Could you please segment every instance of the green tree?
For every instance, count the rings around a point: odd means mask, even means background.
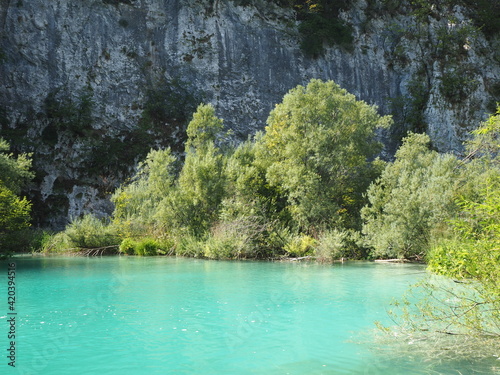
[[[120,234],[124,237],[152,234],[158,231],[161,226],[157,221],[156,217],[158,206],[165,197],[169,195],[174,189],[176,174],[176,159],[172,154],[170,149],[163,150],[151,150],[148,154],[144,162],[139,163],[138,167],[138,171],[130,183],[117,189],[113,195],[112,200],[115,205],[113,216],[113,223],[117,228]]]
[[[114,221],[126,237],[143,232],[155,238],[166,236],[175,242],[177,253],[214,258],[268,257],[278,255],[312,253],[319,233],[337,226],[359,229],[359,210],[365,202],[363,194],[369,184],[381,171],[381,161],[372,161],[382,146],[376,139],[375,130],[390,123],[390,117],[379,117],[375,108],[357,100],[334,83],[314,80],[306,87],[300,86],[292,90],[270,114],[266,131],[234,148],[224,144],[223,122],[216,117],[214,107],[200,104],[188,126],[184,163],[177,177],[173,172],[174,160],[169,153],[152,151],[132,182],[118,190],[114,196],[115,207]]]
[[[266,181],[271,187],[278,189],[287,202],[286,207],[293,219],[293,225],[301,231],[305,231],[338,225],[355,228],[359,225],[359,210],[364,204],[364,191],[380,169],[380,161],[371,161],[383,146],[376,140],[375,133],[376,129],[388,126],[392,120],[388,117],[382,117],[378,115],[376,108],[360,101],[332,81],[313,80],[305,87],[299,86],[289,92],[270,114],[265,134],[257,140],[257,162],[266,169]]]
[[[25,198],[21,198],[13,193],[12,191],[3,185],[0,180],[0,247],[2,244],[2,235],[29,227],[31,203]]]
[[[454,202],[459,174],[458,161],[453,155],[442,155],[429,149],[430,139],[426,134],[410,134],[397,152],[395,161],[387,166],[380,177],[369,188],[367,193],[369,204],[362,209],[361,214],[364,222],[363,229],[366,244],[372,248],[373,257],[423,258],[430,246],[434,233],[444,229],[447,219],[451,218],[457,208]]]
[[[0,138],[0,179],[7,189],[11,190],[15,194],[19,194],[21,190],[35,175],[30,171],[31,165],[31,155],[27,154],[21,154],[16,157],[11,153],[8,152],[10,148],[8,142]]]
[[[31,165],[30,155],[22,154],[15,158],[9,151],[9,144],[4,140],[0,138],[0,254],[15,251],[15,237],[17,232],[30,226],[30,219],[31,203],[25,198],[19,196],[23,187],[34,175],[29,169]]]
[[[473,280],[469,284],[469,289],[474,290],[475,300],[464,298],[468,302],[463,305],[471,307],[470,313],[464,314],[476,330],[490,332],[492,328],[485,328],[493,321],[496,325],[495,334],[500,337],[500,154],[500,107],[497,114],[492,116],[479,128],[473,132],[474,137],[468,144],[469,155],[466,161],[470,161],[464,171],[468,179],[474,181],[473,187],[464,189],[461,196],[457,199],[460,211],[451,222],[455,236],[450,239],[445,238],[438,242],[433,248],[429,255],[429,269],[436,273],[467,281]],[[488,306],[486,311],[494,312],[492,316],[485,317],[484,306]],[[478,305],[473,305],[472,301]]]
[[[437,238],[427,256],[429,270],[438,275],[432,275],[418,284],[403,301],[395,301],[393,315],[399,326],[383,329],[391,333],[391,337],[402,337],[406,344],[409,337],[413,343],[426,341],[424,346],[412,345],[412,353],[420,352],[426,354],[439,355],[449,359],[461,359],[465,356],[475,356],[476,358],[496,356],[500,347],[500,158],[498,152],[500,148],[500,111],[473,133],[473,139],[467,144],[468,156],[461,163],[456,202],[457,210],[448,220],[452,233]]]
[[[214,108],[210,105],[201,104],[198,108],[187,128],[188,139],[186,143],[186,158],[174,190],[162,200],[158,213],[156,217],[168,227],[183,229],[196,236],[203,236],[217,219],[221,202],[224,196],[225,180],[224,168],[225,158],[221,150],[216,144],[216,140],[222,138],[223,121],[216,117]]]

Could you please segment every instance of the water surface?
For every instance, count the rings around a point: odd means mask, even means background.
[[[15,370],[6,366],[7,358],[0,363],[1,373],[44,374],[134,374],[385,374],[428,374],[425,359],[412,358],[408,360],[377,355],[376,343],[359,344],[359,336],[374,330],[374,320],[389,322],[386,311],[393,297],[400,297],[410,284],[414,283],[424,275],[424,268],[418,265],[380,264],[365,262],[328,265],[290,263],[215,261],[161,257],[142,258],[138,257],[64,258],[43,257],[39,258],[17,258],[17,354]],[[432,373],[457,374],[457,369],[436,365]],[[7,302],[0,311],[0,324],[7,321]],[[466,362],[457,366],[467,374],[467,366],[477,369],[477,364]],[[1,295],[6,296],[6,281],[0,285]],[[6,335],[0,336],[3,349],[8,343]],[[6,263],[2,263],[3,275],[7,276]]]

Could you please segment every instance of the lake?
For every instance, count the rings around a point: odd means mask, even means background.
[[[288,262],[216,261],[167,257],[117,257],[96,258],[74,257],[19,257],[12,260],[16,263],[15,344],[15,369],[8,365],[9,359],[3,354],[0,364],[1,374],[134,374],[385,374],[440,374],[475,373],[494,373],[491,363],[479,364],[466,360],[453,364],[431,363],[425,358],[397,358],[380,352],[375,341],[370,341],[375,321],[390,323],[386,312],[392,299],[401,296],[407,288],[425,275],[424,266],[409,264],[379,264],[368,262],[354,262],[330,265]],[[7,262],[3,261],[0,273],[1,308],[0,346],[3,353],[8,353],[10,342],[7,337],[10,316],[7,300]]]

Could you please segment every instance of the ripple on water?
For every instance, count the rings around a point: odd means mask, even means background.
[[[49,375],[74,373],[85,374],[218,374],[407,374],[419,369],[397,361],[377,360],[373,350],[352,340],[358,332],[372,329],[374,320],[386,320],[385,310],[392,298],[400,296],[410,284],[417,281],[423,268],[410,265],[380,265],[361,263],[333,266],[260,262],[222,262],[169,258],[108,258],[97,259],[78,258],[58,259],[19,259],[18,264],[20,331],[19,354],[23,359],[19,370]],[[45,353],[43,348],[52,348]]]

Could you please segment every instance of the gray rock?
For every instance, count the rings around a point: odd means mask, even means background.
[[[7,113],[1,131],[25,128],[24,141],[17,145],[20,150],[36,151],[35,164],[41,177],[32,193],[38,197],[38,205],[49,204],[50,198],[56,195],[66,199],[59,211],[41,219],[39,223],[60,226],[68,219],[89,211],[104,216],[110,212],[109,193],[133,170],[133,162],[128,170],[114,175],[82,174],[81,165],[93,150],[84,137],[73,139],[71,134],[63,131],[53,135],[52,144],[36,143],[48,128],[48,122],[44,115],[47,94],[60,90],[74,98],[87,86],[92,90],[95,103],[91,125],[97,134],[123,139],[124,132],[136,129],[141,116],[148,88],[179,78],[204,96],[204,101],[214,104],[218,115],[240,140],[264,127],[269,112],[288,90],[313,78],[333,80],[364,101],[378,105],[382,114],[394,112],[399,128],[383,135],[390,155],[397,144],[393,134],[411,129],[412,106],[416,105],[410,87],[421,86],[427,95],[421,104],[422,119],[435,147],[441,151],[460,153],[468,132],[486,118],[488,104],[494,99],[488,92],[488,88],[500,81],[500,65],[491,42],[479,33],[468,37],[465,45],[452,45],[458,57],[452,61],[442,48],[443,37],[470,25],[462,9],[456,7],[446,11],[456,19],[451,25],[446,16],[428,19],[425,24],[402,14],[391,15],[368,8],[366,0],[357,0],[351,10],[340,15],[353,26],[354,43],[350,51],[334,46],[326,48],[324,55],[316,59],[305,56],[301,50],[294,12],[265,2],[259,6],[241,7],[229,0],[145,0],[113,1],[91,0],[82,1],[0,0],[1,51],[5,57],[0,66],[0,105]],[[470,87],[464,88],[459,102],[443,95],[443,76],[458,71],[462,66],[470,75]],[[181,129],[165,124],[175,136]],[[64,181],[64,186],[57,187],[57,181]]]

